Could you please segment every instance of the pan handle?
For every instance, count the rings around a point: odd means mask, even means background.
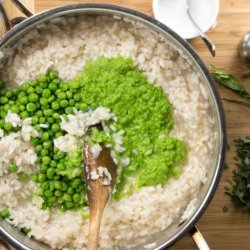
[[[17,0],[12,0],[12,1],[21,12],[28,17],[32,16],[35,14],[29,10],[21,1]]]
[[[19,23],[25,19],[25,17],[17,17],[11,20],[9,20],[8,16],[5,9],[3,5],[3,1],[0,1],[0,14],[2,18],[4,24],[5,30],[6,32],[10,30],[13,26]],[[34,15],[34,13],[29,10],[21,1],[17,0],[11,0],[16,7],[27,17]]]
[[[192,237],[192,238],[197,246],[199,250],[210,250],[210,248],[206,242],[198,228],[195,226],[191,229],[190,233]]]

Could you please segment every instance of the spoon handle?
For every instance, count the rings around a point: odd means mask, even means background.
[[[104,210],[104,206],[94,206],[96,207],[92,209],[90,216],[90,221],[89,230],[88,241],[87,250],[97,250],[99,243],[99,238],[101,222],[102,215]]]
[[[199,34],[202,39],[206,45],[210,52],[213,57],[215,57],[216,51],[216,47],[213,43],[201,29],[194,19],[193,18],[190,12],[189,7],[187,11],[189,17]]]
[[[199,250],[210,250],[210,248],[206,242],[202,235],[196,226],[195,226],[191,229],[190,233]]]

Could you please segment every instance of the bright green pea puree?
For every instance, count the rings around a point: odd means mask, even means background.
[[[178,165],[184,157],[185,152],[182,141],[169,135],[170,130],[173,128],[172,107],[167,97],[160,88],[149,83],[147,79],[140,70],[133,66],[132,59],[120,57],[109,59],[101,57],[97,60],[88,62],[85,67],[83,73],[68,83],[71,88],[79,88],[81,93],[82,102],[93,109],[102,106],[110,109],[117,117],[117,121],[112,119],[107,122],[108,125],[115,127],[116,131],[124,131],[122,138],[123,143],[122,145],[125,149],[124,153],[115,152],[118,159],[118,174],[116,187],[113,196],[117,200],[129,194],[135,189],[147,186],[153,186],[159,184],[165,184],[172,176],[177,177],[180,171]],[[105,135],[105,131],[99,131],[94,128],[90,139],[94,142],[103,143],[109,143],[110,139]],[[122,161],[124,158],[129,160],[128,166],[123,166]],[[115,151],[114,141],[113,143],[113,150]]]

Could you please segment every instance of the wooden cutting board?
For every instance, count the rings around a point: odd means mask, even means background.
[[[225,170],[218,188],[214,197],[208,208],[198,223],[198,227],[213,250],[250,250],[250,213],[244,212],[241,208],[235,207],[229,198],[224,193],[224,188],[230,181],[232,177],[232,171],[235,167],[235,163],[233,159],[235,152],[233,141],[240,137],[250,135],[250,109],[233,104],[224,102],[227,124],[228,142],[231,147],[227,155],[227,162],[230,168]],[[192,40],[191,43],[196,50],[207,65],[213,64],[239,77],[244,73],[250,72],[245,64],[239,60],[237,50],[238,44],[243,34],[250,30],[250,0],[221,0],[221,7],[217,26],[211,31],[208,34],[217,46],[217,54],[216,58],[212,58],[204,45],[199,38]],[[84,2],[93,2],[112,3],[132,8],[143,12],[152,15],[151,0],[102,0],[96,1],[74,0],[35,0],[35,11],[38,12],[58,6],[75,3]],[[173,246],[171,250],[191,250],[196,248],[188,234]],[[220,86],[220,93],[223,98],[234,99],[235,95]],[[228,213],[223,213],[222,208],[226,204],[229,208]],[[25,1],[22,2],[27,2],[31,8],[34,1],[29,0]],[[244,81],[246,88],[250,89],[250,82]]]

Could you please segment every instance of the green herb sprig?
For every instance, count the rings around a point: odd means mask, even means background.
[[[236,94],[241,97],[246,99],[245,101],[239,100],[224,99],[227,101],[235,103],[248,107],[250,107],[250,101],[248,101],[246,100],[250,98],[250,92],[245,89],[235,76],[232,75],[223,71],[216,67],[212,65],[211,66],[212,70],[213,70],[212,74],[215,81],[234,92]],[[242,78],[250,78],[250,73],[242,76]]]
[[[247,137],[236,140],[235,142],[238,158],[241,162],[237,164],[238,168],[237,170],[233,172],[233,180],[232,187],[231,189],[227,188],[226,187],[225,192],[231,196],[236,202],[238,204],[240,204],[246,207],[246,209],[250,211],[250,137]]]

